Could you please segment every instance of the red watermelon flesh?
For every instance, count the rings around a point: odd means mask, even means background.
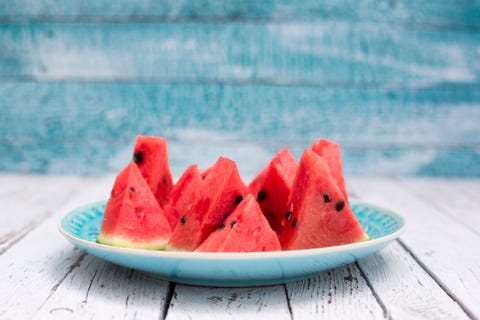
[[[100,243],[117,246],[126,247],[150,249],[162,249],[166,246],[172,231],[170,226],[162,210],[149,187],[137,167],[133,162],[120,172],[115,181],[110,198],[107,203],[101,228],[97,241]]]
[[[208,167],[208,168],[204,170],[201,174],[202,179],[205,179],[208,175],[210,172],[212,168],[213,167]]]
[[[368,239],[367,235],[351,210],[344,196],[331,175],[329,167],[326,161],[310,150],[305,150],[301,158],[288,203],[290,210],[286,215],[283,221],[285,232],[280,238],[283,250],[317,248],[352,243]]]
[[[312,144],[312,149],[315,153],[324,158],[328,165],[330,170],[331,174],[336,182],[342,193],[346,202],[348,202],[348,196],[346,190],[345,182],[343,177],[342,166],[341,153],[340,148],[338,144],[332,141],[325,139],[320,139]]]
[[[169,193],[173,185],[173,181],[168,162],[167,141],[166,138],[150,136],[141,136],[137,136],[134,148],[133,161],[136,163],[147,183],[150,187],[160,205],[164,204]]]
[[[247,193],[247,188],[239,175],[237,167],[234,161],[221,156],[212,167],[202,183],[202,187],[195,193],[195,203],[180,218],[180,223],[178,223],[173,233],[167,248],[169,250],[175,250],[192,251],[196,249],[200,243],[204,241],[210,233],[217,229],[223,222],[227,216],[233,212],[235,208],[243,199]]]
[[[244,200],[237,207],[234,211],[217,230],[213,231],[205,241],[198,247],[196,251],[207,252],[245,252],[268,251],[276,251],[281,250],[280,243],[276,234],[271,228],[268,222],[262,212],[254,196],[249,193]]]
[[[190,165],[185,171],[174,186],[168,196],[168,199],[163,208],[165,214],[173,230],[174,229],[180,218],[189,208],[194,203],[196,190],[201,189],[202,180],[201,175],[196,165]]]
[[[270,165],[265,166],[250,183],[248,186],[249,193],[253,194],[256,197],[258,197],[258,193],[262,186],[266,178],[268,172],[269,166]]]
[[[270,162],[249,185],[249,191],[255,195],[262,211],[269,222],[272,229],[276,231],[279,236],[283,233],[283,229],[282,222],[288,209],[287,202],[295,176],[298,165],[294,157],[288,148],[284,148],[275,155]]]

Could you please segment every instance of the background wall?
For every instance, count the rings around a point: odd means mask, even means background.
[[[22,0],[0,2],[0,171],[13,172],[90,174],[118,170],[129,161],[136,134],[162,135],[169,138],[171,163],[176,176],[191,162],[207,167],[221,154],[237,160],[242,174],[252,176],[280,147],[289,146],[297,156],[320,136],[337,140],[343,148],[346,175],[419,175],[480,177],[480,1],[380,1],[223,1],[88,1]]]

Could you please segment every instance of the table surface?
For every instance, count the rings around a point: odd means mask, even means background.
[[[98,318],[153,319],[211,319],[218,316],[236,319],[290,319],[349,318],[366,319],[379,318],[402,319],[416,318],[439,319],[475,319],[480,317],[480,214],[480,179],[386,178],[354,178],[347,180],[351,197],[396,210],[407,218],[409,228],[400,239],[372,256],[306,280],[276,286],[237,288],[196,287],[167,282],[145,276],[135,271],[114,265],[92,256],[78,249],[62,238],[56,226],[64,214],[75,207],[107,197],[113,182],[114,176],[70,176],[1,174],[0,179],[0,202],[2,222],[0,226],[0,319],[44,318],[75,319]]]

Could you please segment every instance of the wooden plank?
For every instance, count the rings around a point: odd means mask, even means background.
[[[12,23],[0,24],[0,41],[3,45],[0,73],[3,78],[8,77],[47,80],[71,79],[85,81],[92,80],[184,82],[265,83],[320,85],[359,85],[389,87],[403,85],[424,87],[447,82],[466,83],[477,83],[480,76],[480,66],[470,63],[478,58],[478,37],[477,32],[444,30],[440,31],[428,30],[404,29],[388,25],[379,27],[375,24],[333,20],[322,20],[313,22],[298,22],[255,24],[219,24],[159,23],[108,24],[100,23],[78,24],[46,23]]]
[[[107,20],[111,21],[162,20],[222,21],[227,20],[239,21],[246,20],[261,21],[298,19],[307,20],[327,17],[338,20],[387,22],[405,24],[419,24],[423,26],[474,27],[479,25],[478,17],[480,10],[480,4],[476,1],[437,1],[433,2],[403,1],[394,2],[369,0],[360,2],[344,0],[340,1],[330,0],[320,2],[312,0],[303,1],[300,3],[282,0],[276,1],[248,1],[236,2],[215,0],[193,1],[164,1],[160,3],[156,1],[117,1],[113,4],[107,0],[70,1],[44,0],[39,3],[31,0],[18,0],[13,3],[0,3],[1,19],[55,19],[64,21]]]
[[[347,266],[334,269],[319,276],[287,284],[286,287],[289,298],[293,319],[365,319],[382,318],[385,316],[381,306],[369,288],[365,280],[360,273],[359,269],[353,264]]]
[[[475,179],[469,178],[471,179],[449,179],[449,185],[453,188],[456,195],[457,191],[461,192],[464,197],[468,198],[468,201],[470,201],[480,207],[480,200],[479,196],[480,192],[480,179]]]
[[[429,203],[440,211],[448,215],[454,220],[480,235],[480,202],[479,198],[480,194],[480,183],[476,182],[472,187],[466,188],[467,181],[449,180],[444,183],[440,183],[435,179],[419,178],[413,179],[402,179],[402,183],[405,183],[407,187],[411,189],[418,197]],[[470,190],[471,193],[463,191],[463,187]]]
[[[3,288],[0,292],[0,298],[2,302],[0,306],[0,318],[7,319],[32,318],[36,312],[55,292],[66,278],[78,268],[85,257],[85,253],[76,249],[61,236],[57,228],[57,223],[64,214],[74,208],[86,203],[107,198],[113,182],[112,177],[78,178],[77,185],[82,187],[72,195],[68,202],[53,209],[55,213],[27,235],[13,247],[2,255],[0,261],[0,280]]]
[[[0,213],[0,219],[2,222],[0,225],[0,255],[2,254],[29,232],[35,228],[51,215],[58,206],[64,203],[71,194],[77,192],[82,185],[77,177],[16,175],[8,175],[2,174],[0,177],[0,206],[2,209]]]
[[[74,271],[67,276],[35,315],[36,319],[88,319],[111,319],[115,318],[130,319],[161,319],[168,290],[168,283],[148,278],[130,269],[119,267],[87,254]]]
[[[390,319],[469,319],[468,315],[459,306],[430,276],[401,245],[395,242],[386,249],[370,257],[360,260],[358,264],[364,274],[367,278],[376,295],[381,301],[386,313]],[[353,299],[357,299],[356,294]]]
[[[480,317],[480,280],[478,276],[480,269],[480,256],[477,249],[473,244],[478,243],[480,237],[450,216],[439,210],[397,181],[391,180],[369,178],[361,179],[349,179],[349,187],[363,200],[395,210],[405,216],[408,221],[408,228],[406,233],[402,238],[402,242],[414,257],[452,298],[456,300],[465,312],[472,317]],[[437,183],[448,183],[448,180],[439,179]]]
[[[225,288],[203,287],[176,285],[167,315],[167,320],[191,319],[213,319],[217,317],[232,319],[291,319],[288,307],[284,288],[282,285],[261,287],[243,288]]]
[[[17,82],[0,82],[0,105],[17,107],[0,109],[0,151],[10,156],[0,163],[0,170],[7,171],[98,173],[106,170],[118,172],[130,159],[135,134],[165,135],[170,141],[172,163],[179,166],[178,172],[194,161],[203,167],[212,164],[221,153],[238,161],[244,175],[254,175],[278,149],[288,145],[297,156],[318,137],[327,137],[338,141],[343,146],[346,174],[427,174],[469,176],[480,176],[478,145],[480,134],[478,123],[480,116],[480,87],[473,85],[447,85],[429,88],[397,89],[252,85],[134,83]]]

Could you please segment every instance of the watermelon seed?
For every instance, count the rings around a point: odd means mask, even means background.
[[[298,218],[294,217],[291,223],[292,228],[296,228],[295,227],[297,223],[297,219]]]
[[[330,198],[329,195],[325,194],[326,195],[323,195],[324,202],[326,203],[330,202]]]
[[[290,210],[291,211],[287,211],[286,216],[285,216],[287,221],[289,221],[291,218],[293,212]]]
[[[131,192],[135,192],[135,188],[134,187],[130,187],[129,190]]]
[[[228,217],[232,212],[228,212],[224,217],[223,220],[226,220]]]
[[[181,224],[184,225],[186,221],[185,216],[182,216],[180,219]]]
[[[134,153],[133,157],[133,161],[138,164],[141,164],[142,163],[144,159],[143,158],[143,153],[141,151],[137,151],[139,152]]]
[[[162,179],[163,186],[164,184],[166,186],[167,185],[167,181],[165,177]]]
[[[234,228],[233,227],[237,222],[237,220],[233,220],[230,224],[230,228]]]
[[[220,230],[224,228],[226,226],[222,223],[218,228]]]
[[[342,200],[340,200],[340,201],[336,203],[335,208],[337,211],[341,211],[345,206],[345,202]]]
[[[237,205],[243,200],[243,196],[241,195],[240,195],[236,197],[234,201],[234,204]]]
[[[266,191],[264,190],[260,190],[258,193],[257,197],[257,201],[259,202],[263,201],[266,197]]]

